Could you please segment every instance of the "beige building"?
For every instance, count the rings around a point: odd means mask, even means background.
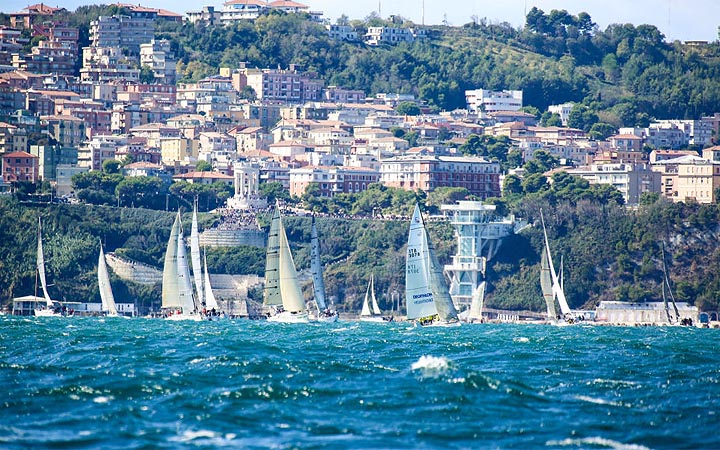
[[[658,162],[653,165],[653,169],[661,174],[661,194],[674,202],[694,201],[705,204],[715,203],[716,199],[715,191],[720,185],[720,163],[692,155],[688,155],[677,158]],[[708,156],[712,157],[712,152],[707,152]]]
[[[660,174],[652,170],[648,164],[622,163],[609,163],[607,164],[594,164],[588,167],[575,168],[566,170],[567,173],[584,178],[591,184],[606,184],[615,187],[622,195],[626,204],[635,205],[639,203],[639,199],[642,194],[648,192],[660,192],[661,182]]]

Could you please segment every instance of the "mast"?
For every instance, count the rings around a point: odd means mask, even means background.
[[[199,240],[197,209],[197,197],[194,203],[190,239],[191,258],[193,278],[195,283],[195,289],[198,309],[205,305],[202,270]]]
[[[666,260],[665,255],[664,242],[662,242],[661,247],[662,258],[663,266],[663,284],[662,289],[663,295],[663,299],[667,317],[669,323],[672,323],[672,320],[668,306],[667,299],[665,293],[665,289],[666,287],[672,303],[675,315],[675,321],[679,321],[680,317],[679,311],[677,307],[671,287],[670,279],[668,273]]]
[[[313,284],[313,289],[316,305],[319,310],[325,310],[327,306],[325,291],[325,287],[322,272],[322,267],[320,257],[320,246],[317,228],[315,222],[315,218],[313,215],[311,226],[311,268]]]
[[[426,237],[425,241],[428,246],[427,254],[429,265],[429,279],[436,309],[441,320],[448,322],[454,322],[458,320],[457,311],[454,305],[445,279],[443,273],[442,266],[440,265],[434,250],[434,246],[427,235],[427,231],[423,227]]]

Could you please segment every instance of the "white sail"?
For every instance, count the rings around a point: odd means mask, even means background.
[[[103,248],[101,242],[98,264],[98,283],[102,305],[101,307],[102,311],[107,313],[108,316],[115,316],[118,314],[111,285]]]
[[[179,300],[179,281],[178,276],[177,253],[178,246],[177,243],[180,230],[180,213],[178,212],[172,227],[165,255],[164,263],[162,287],[162,308],[178,308],[182,306]]]
[[[204,295],[206,306],[208,310],[216,309],[216,311],[219,307],[211,287],[209,272],[207,267],[207,263],[206,252],[204,255],[204,267],[205,269],[203,286],[204,284]]]
[[[48,308],[53,308],[53,302],[50,297],[47,288],[47,284],[45,270],[45,266],[43,249],[42,238],[41,224],[41,220],[39,217],[38,222],[38,237],[37,256],[37,260],[36,267],[38,276],[40,281],[44,299]]]
[[[371,303],[374,316],[375,315],[380,315],[381,311],[378,304],[375,293],[374,282],[374,274],[372,274],[371,277],[370,285]]]
[[[178,298],[184,315],[190,314],[196,310],[195,302],[193,296],[192,284],[190,276],[190,272],[184,238],[183,238],[182,231],[178,234],[177,241],[177,261],[178,283]]]
[[[411,221],[406,254],[406,287],[405,291],[407,310],[407,316],[409,320],[427,317],[437,314],[437,311],[429,281],[429,264],[427,235],[418,205],[416,205]]]
[[[406,293],[407,315],[408,319],[415,319],[429,317],[437,314],[442,322],[453,323],[458,321],[457,313],[451,298],[440,266],[429,238],[420,212],[419,205],[416,204],[409,230],[406,265]]]
[[[322,267],[320,257],[320,246],[319,239],[314,217],[313,216],[311,227],[311,270],[312,274],[314,298],[318,309],[321,310],[325,310],[327,306],[325,291],[325,287],[322,272]]]
[[[481,320],[484,303],[484,298],[486,286],[486,282],[483,280],[473,293],[470,309],[468,316],[468,320]]]
[[[196,305],[199,311],[206,302],[204,297],[203,280],[201,264],[201,260],[199,240],[197,209],[197,204],[196,204],[193,211],[190,240],[190,244],[192,268],[193,277],[195,284],[196,299],[198,304]]]
[[[279,262],[278,266],[279,278],[279,288],[283,306],[285,310],[294,313],[305,311],[305,302],[298,279],[297,273],[292,256],[284,227],[280,219],[279,242]]]
[[[552,284],[552,280],[550,272],[549,263],[547,252],[543,249],[541,260],[540,282],[542,291],[546,304],[548,319],[553,320],[556,318],[555,306],[554,302],[555,296]]]
[[[362,309],[360,315],[364,317],[378,316],[381,315],[381,311],[378,305],[374,290],[374,274],[372,274],[370,281],[368,285],[364,299]]]
[[[552,262],[552,255],[550,248],[543,216],[542,211],[540,212],[544,235],[545,241],[545,250],[547,254],[548,262],[552,284],[553,294],[557,299],[560,306],[561,311],[563,315],[572,314],[568,304],[561,284]]]
[[[263,304],[267,306],[277,306],[282,305],[282,299],[280,294],[279,273],[279,248],[280,244],[279,233],[281,224],[279,208],[276,208],[273,214],[269,231],[267,245],[264,293]]]

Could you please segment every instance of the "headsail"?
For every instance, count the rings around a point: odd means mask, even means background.
[[[108,315],[113,316],[117,315],[117,310],[112,289],[102,244],[100,242],[100,250],[98,264],[98,285],[102,304],[101,308],[103,312],[107,312]]]
[[[279,226],[279,253],[278,257],[279,287],[280,294],[283,306],[285,310],[293,313],[300,312],[305,310],[305,301],[300,286],[296,270],[284,227],[280,219]]]
[[[207,265],[206,251],[204,254],[204,270],[205,268],[204,277],[204,283],[203,281],[204,289],[204,296],[207,310],[218,309],[218,304],[215,297],[211,286],[209,273]]]
[[[380,315],[381,311],[378,305],[374,290],[374,274],[372,274],[366,292],[363,303],[362,309],[360,315],[363,316],[367,316]]]

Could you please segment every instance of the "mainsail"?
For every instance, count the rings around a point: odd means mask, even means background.
[[[110,316],[114,316],[118,314],[111,285],[103,248],[101,242],[98,264],[98,283],[102,306],[101,307],[102,311],[107,313]]]
[[[442,321],[449,322],[457,322],[457,314],[445,282],[441,267],[435,255],[433,247],[429,240],[420,212],[417,203],[411,221],[408,241],[406,263],[406,293],[407,315],[408,320],[428,317],[437,314]]]
[[[190,239],[190,244],[192,268],[193,278],[195,283],[197,306],[200,310],[206,302],[204,297],[203,280],[201,264],[201,260],[199,240],[197,208],[197,204],[196,204],[193,211]]]
[[[311,269],[312,275],[314,296],[318,309],[325,310],[327,306],[325,291],[325,287],[322,272],[322,267],[320,257],[320,246],[319,239],[314,217],[313,216],[311,227]]]
[[[282,299],[280,294],[279,275],[279,248],[280,242],[279,233],[281,224],[279,208],[276,208],[273,214],[269,231],[267,244],[264,295],[263,303],[267,306],[277,306],[282,305]]]
[[[180,213],[178,212],[172,227],[165,255],[163,272],[162,291],[162,308],[178,308],[182,306],[179,299],[179,285],[177,257],[178,243],[178,238],[180,231]]]
[[[548,318],[553,321],[556,317],[555,306],[554,301],[555,297],[552,284],[552,280],[550,272],[549,261],[546,251],[543,249],[541,260],[540,282],[542,291],[546,304]]]
[[[184,314],[188,314],[196,310],[195,300],[194,300],[191,280],[186,248],[182,232],[180,231],[177,237],[177,263],[178,285],[178,301],[182,308]]]
[[[38,237],[37,256],[37,260],[36,267],[38,276],[40,281],[43,294],[45,300],[48,308],[53,308],[53,302],[50,297],[47,288],[47,284],[45,270],[45,266],[43,249],[42,238],[41,224],[41,220],[42,219],[38,218]]]

